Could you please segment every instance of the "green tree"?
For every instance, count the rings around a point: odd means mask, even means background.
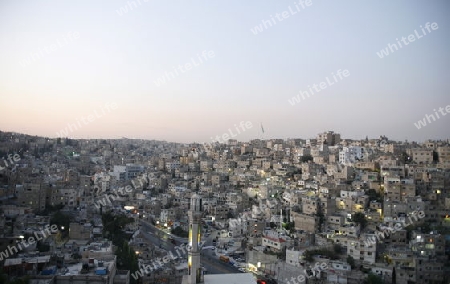
[[[360,212],[358,212],[352,215],[352,221],[356,223],[360,224],[361,228],[361,230],[366,227],[367,223],[367,219],[366,219],[364,214]]]
[[[374,189],[370,189],[366,191],[366,195],[368,195],[369,199],[369,201],[375,201],[373,200],[380,202],[384,201],[383,200],[383,199],[380,193],[376,192],[376,190]]]
[[[295,231],[295,226],[294,222],[290,222],[283,224],[283,227],[287,230],[291,232],[289,233],[294,233]]]
[[[382,278],[379,276],[375,274],[371,273],[369,273],[367,278],[364,280],[364,284],[382,284],[383,282]]]
[[[308,154],[301,157],[301,162],[304,162],[313,161],[313,157],[310,155]]]
[[[62,229],[64,226],[64,230],[62,230],[61,237],[64,238],[68,237],[71,218],[70,216],[62,213],[63,212],[58,211],[57,212],[53,214],[50,220],[50,224],[53,225],[57,225],[58,229]]]
[[[433,162],[436,163],[438,162],[439,158],[439,156],[437,152],[435,151],[433,151]]]
[[[404,164],[408,164],[412,163],[412,157],[410,156],[405,152],[404,151],[401,155],[401,159]]]
[[[113,244],[117,246],[122,246],[123,242],[129,240],[129,236],[123,231],[127,224],[134,222],[134,219],[126,216],[122,214],[118,215],[113,215],[109,212],[102,214],[103,236],[111,240],[112,240]]]
[[[117,252],[116,250],[117,261],[117,265],[118,269],[124,270],[128,270],[132,273],[136,272],[139,268],[138,261],[138,257],[135,251],[131,249],[127,241],[124,241],[122,245],[123,246],[118,247]],[[137,283],[137,279],[136,281],[132,276],[131,281],[131,283]]]
[[[348,255],[346,260],[349,265],[350,265],[352,269],[355,268],[355,262],[354,258],[350,255]]]
[[[323,213],[322,212],[318,212],[316,215],[318,218],[319,216],[319,226],[322,226],[323,225],[325,221],[325,217]]]
[[[307,250],[307,252],[306,250],[303,254],[304,259],[308,262],[313,262],[314,258],[313,260],[313,256],[312,252]]]
[[[180,237],[187,238],[188,236],[188,232],[184,231],[180,226],[179,226],[175,227],[175,228],[171,230],[171,233],[175,235]]]
[[[338,254],[334,252],[335,251],[327,248],[322,248],[324,249],[319,249],[307,250],[303,253],[303,257],[306,261],[311,262],[314,260],[312,256],[319,255],[325,256],[333,260],[335,260],[339,258]]]
[[[333,245],[333,249],[336,254],[341,254],[343,252],[343,248],[341,244],[336,243]]]

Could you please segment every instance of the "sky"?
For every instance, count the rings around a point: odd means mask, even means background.
[[[0,130],[50,137],[93,138],[134,138],[163,140],[177,142],[210,142],[224,136],[242,141],[276,138],[314,138],[319,133],[331,130],[351,139],[377,138],[382,134],[393,140],[419,141],[450,138],[450,51],[450,1],[389,0],[367,1],[352,0],[334,1],[315,0],[305,1],[232,0],[222,1],[202,0],[180,1],[151,0],[69,1],[47,0],[25,1],[3,0],[0,4]]]

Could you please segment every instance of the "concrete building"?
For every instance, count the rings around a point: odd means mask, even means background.
[[[328,132],[321,133],[317,135],[317,144],[326,144],[329,146],[333,146],[340,143],[341,139],[340,134],[336,133],[335,133],[332,131],[326,131]]]
[[[69,238],[75,240],[89,240],[91,237],[92,231],[92,227],[91,223],[79,224],[81,223],[70,223],[69,234]]]
[[[417,148],[413,149],[408,149],[407,152],[411,157],[412,155],[412,160],[416,163],[420,165],[424,164],[427,165],[432,163],[433,161],[433,150],[431,149]]]
[[[350,237],[348,242],[347,249],[347,255],[348,255],[352,256],[355,260],[360,261],[363,263],[372,264],[374,264],[376,260],[376,244],[371,243],[364,239],[369,237],[371,236],[364,236],[361,238],[357,238],[359,239],[353,238],[352,240]]]
[[[447,147],[438,147],[436,150],[438,157],[438,161],[440,165],[446,168],[449,168],[450,166],[450,146],[445,146]]]
[[[25,206],[30,207],[35,210],[45,210],[47,192],[45,188],[39,183],[26,183],[22,185],[16,185],[15,193],[17,196],[17,204],[21,206]]]
[[[319,217],[317,216],[308,215],[295,212],[291,212],[290,214],[291,220],[292,221],[294,222],[296,231],[297,230],[302,230],[308,232],[315,233],[319,228]]]
[[[205,275],[200,262],[200,253],[201,249],[199,245],[201,238],[200,231],[202,212],[203,210],[202,199],[198,194],[193,194],[191,198],[190,207],[188,214],[190,223],[189,226],[189,241],[190,249],[188,252],[188,275],[184,275],[182,281],[183,284],[197,284],[201,283],[210,284],[232,283],[249,284],[257,284],[252,274],[248,273],[227,274]]]

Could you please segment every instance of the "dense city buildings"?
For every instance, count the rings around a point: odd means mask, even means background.
[[[447,283],[450,275],[450,140],[430,140],[423,143],[393,141],[384,136],[373,139],[352,140],[332,131],[319,133],[315,139],[259,139],[243,142],[234,139],[209,145],[172,143],[163,141],[126,139],[105,140],[91,139],[46,138],[0,131],[0,156],[5,162],[0,169],[0,263],[2,267],[2,279],[28,279],[29,283],[107,283],[111,284],[150,283],[385,283],[399,284]]]

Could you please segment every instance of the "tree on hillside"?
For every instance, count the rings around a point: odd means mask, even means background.
[[[136,272],[139,268],[138,261],[138,257],[135,251],[131,249],[127,241],[124,241],[122,246],[118,248],[116,252],[117,260],[117,265],[118,269],[124,270],[128,270],[132,273]],[[137,279],[131,278],[131,283],[137,283]]]
[[[349,265],[350,265],[352,269],[355,268],[355,262],[354,258],[350,255],[348,255],[346,260]]]
[[[382,278],[379,276],[375,274],[371,273],[369,273],[367,278],[365,279],[363,283],[366,284],[382,284],[383,282]]]
[[[301,162],[304,162],[313,161],[313,157],[310,155],[308,154],[301,157]]]
[[[358,212],[352,215],[352,221],[356,223],[360,224],[361,228],[361,230],[366,227],[367,223],[367,219],[366,219],[364,214],[360,212]]]

